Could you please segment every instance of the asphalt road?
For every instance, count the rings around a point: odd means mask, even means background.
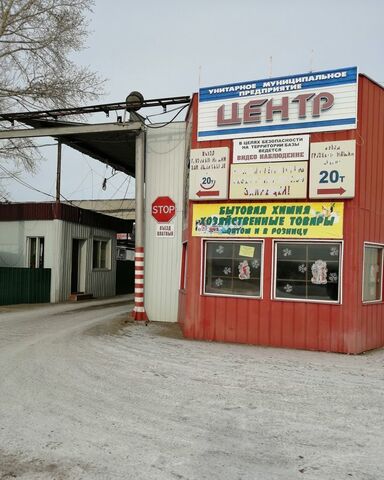
[[[353,356],[190,341],[183,340],[176,325],[151,323],[147,326],[130,322],[128,312],[133,307],[128,296],[109,300],[95,300],[77,304],[0,308],[0,480],[16,479],[23,480],[164,480],[181,479],[260,480],[335,479],[381,480],[384,474],[384,349],[361,356]]]

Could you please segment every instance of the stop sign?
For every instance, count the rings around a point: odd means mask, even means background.
[[[176,206],[174,202],[170,197],[166,196],[157,197],[152,204],[152,208],[151,212],[156,221],[160,223],[167,223],[175,216],[176,212]]]

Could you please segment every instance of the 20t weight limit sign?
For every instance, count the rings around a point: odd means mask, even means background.
[[[355,140],[345,140],[347,141],[324,142],[312,143],[310,155],[310,198],[353,198],[355,195]]]
[[[345,187],[336,185],[343,184],[346,176],[341,174],[338,170],[323,170],[319,172],[320,178],[319,183],[324,186],[321,188],[317,188],[317,194],[322,195],[333,194],[338,195],[336,194],[342,195],[346,192]]]
[[[158,197],[152,204],[151,213],[153,217],[157,222],[162,223],[167,223],[175,216],[176,212],[176,206],[174,202],[170,197],[166,196]]]
[[[218,148],[192,149],[190,153],[189,193],[189,199],[194,200],[202,200],[225,199],[228,197],[229,147],[220,147]]]

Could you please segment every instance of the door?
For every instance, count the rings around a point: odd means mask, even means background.
[[[71,293],[77,293],[78,291],[79,277],[79,240],[77,239],[73,239],[72,242],[72,259],[71,280]]]

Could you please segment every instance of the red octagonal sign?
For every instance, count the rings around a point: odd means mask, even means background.
[[[152,208],[151,212],[156,221],[160,223],[167,223],[175,216],[176,212],[176,206],[174,202],[170,197],[166,196],[158,197],[152,204]]]

